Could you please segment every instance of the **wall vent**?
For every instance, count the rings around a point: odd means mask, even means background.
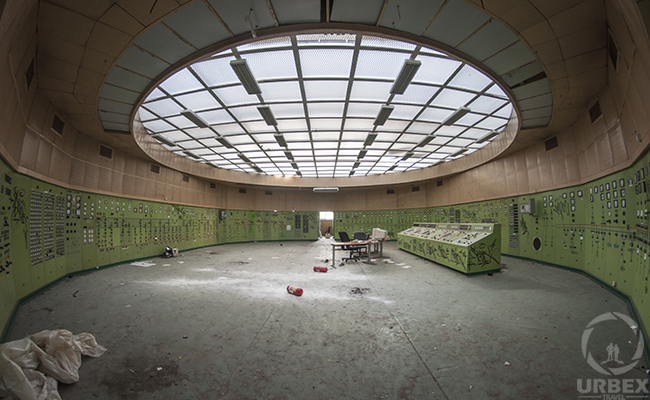
[[[5,174],[4,179],[7,184],[11,185],[12,183],[12,177],[7,174]]]
[[[271,195],[274,193],[271,191],[265,191],[265,195]]]
[[[443,186],[443,181],[441,180],[439,181],[437,181],[437,187]]]
[[[51,127],[54,131],[60,135],[62,135],[64,130],[65,124],[63,120],[56,114],[54,114],[53,119],[51,126]]]
[[[108,159],[112,159],[113,149],[110,148],[106,146],[100,144],[99,153],[100,156]]]
[[[29,89],[33,80],[35,76],[35,58],[33,58],[30,63],[27,69],[25,74],[25,78],[27,89]]]
[[[598,118],[602,116],[602,112],[598,101],[596,101],[593,106],[589,109],[589,114],[591,122],[594,123]]]
[[[239,193],[245,194],[246,193],[246,189],[244,188],[240,188],[239,191]]]
[[[216,189],[216,183],[212,182],[210,184],[210,189]]]
[[[160,172],[160,166],[159,166],[155,164],[150,164],[150,172],[157,174],[161,173]]]
[[[182,179],[185,182],[189,182],[190,178],[189,175],[183,174]]]
[[[607,49],[609,57],[612,62],[615,71],[617,68],[617,64],[618,60],[619,52],[618,48],[612,36],[610,31],[608,29],[607,36]]]
[[[554,137],[545,141],[545,147],[546,151],[548,151],[557,147],[558,147],[558,144],[557,137]]]
[[[393,189],[388,189],[386,192],[386,194],[395,194],[395,190]]]
[[[414,186],[410,189],[412,189],[412,192],[416,192],[420,190],[419,186]]]

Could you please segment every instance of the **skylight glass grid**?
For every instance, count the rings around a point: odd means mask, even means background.
[[[451,160],[451,155],[464,148],[469,150],[452,158],[460,158],[490,143],[475,143],[493,131],[503,129],[512,111],[512,104],[501,88],[476,69],[441,53],[422,48],[414,55],[415,44],[392,39],[350,34],[312,34],[296,36],[299,57],[296,61],[290,36],[239,45],[238,52],[246,60],[261,93],[250,96],[229,65],[234,53],[229,50],[181,70],[152,91],[139,112],[147,132],[157,133],[177,146],[162,145],[183,157],[222,168],[271,175],[295,175],[294,161],[303,176],[326,177],[390,173],[427,167],[439,160]],[[408,58],[422,62],[403,94],[391,94],[394,83]],[[449,126],[440,124],[459,108],[466,106],[471,111]],[[201,128],[186,117],[179,114],[189,110],[211,127]],[[385,122],[375,126],[376,119],[383,106],[390,106],[393,110]],[[258,110],[260,106],[268,107],[277,124],[268,125]],[[353,60],[355,41],[361,41],[357,60]],[[245,163],[237,154],[244,154],[253,164]],[[366,156],[357,159],[363,148]],[[304,77],[298,79],[298,68]],[[356,70],[350,70],[355,61]]]

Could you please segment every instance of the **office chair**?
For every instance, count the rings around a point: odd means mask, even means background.
[[[357,240],[361,240],[365,241],[369,239],[369,234],[365,232],[361,231],[358,231],[354,233],[353,238]]]
[[[352,260],[356,262],[360,257],[362,252],[365,253],[367,249],[365,245],[345,245],[340,247],[343,250],[351,251],[348,258],[342,258],[343,261],[347,261]],[[339,232],[339,237],[342,242],[350,242],[350,238],[346,232]]]

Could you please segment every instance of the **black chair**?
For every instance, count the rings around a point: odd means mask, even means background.
[[[354,233],[353,238],[357,240],[360,240],[365,241],[369,239],[369,234],[365,232],[361,231],[358,231]]]
[[[342,258],[343,261],[347,261],[352,260],[356,262],[360,258],[361,254],[366,252],[367,250],[366,245],[345,245],[340,247],[343,250],[350,251],[349,258]],[[341,242],[350,242],[350,238],[346,232],[339,232],[339,235]]]

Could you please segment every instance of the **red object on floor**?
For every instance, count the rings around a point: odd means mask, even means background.
[[[287,289],[288,293],[298,296],[302,296],[303,292],[303,289],[294,287],[292,286],[287,286]]]
[[[327,272],[328,270],[328,268],[327,267],[319,266],[314,266],[313,269],[316,272]]]

